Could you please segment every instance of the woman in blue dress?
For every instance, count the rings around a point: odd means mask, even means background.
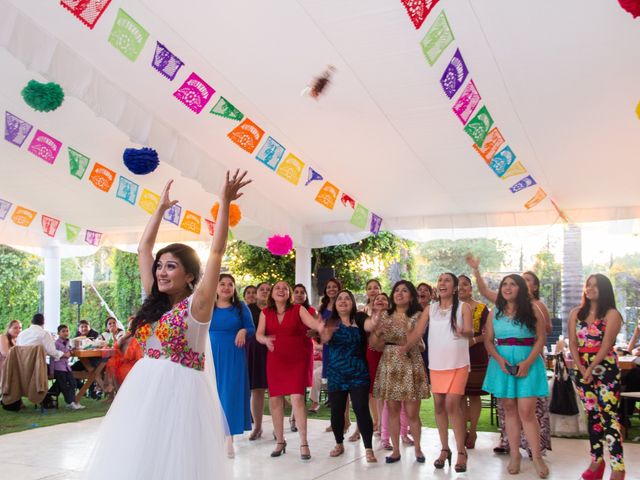
[[[533,463],[539,478],[547,478],[549,471],[541,455],[539,438],[540,430],[536,415],[536,397],[548,396],[548,388],[545,369],[541,355],[546,339],[546,327],[544,318],[540,310],[533,308],[525,280],[519,275],[514,274],[504,277],[500,284],[494,310],[489,314],[485,328],[485,346],[490,358],[486,375],[482,389],[493,394],[497,398],[502,400],[505,413],[505,424],[508,437],[511,445],[518,445],[520,436],[520,423],[531,448]],[[512,448],[510,452],[511,457],[508,467],[509,474],[517,474],[520,470],[521,455],[518,449]]]
[[[245,431],[251,430],[250,395],[247,362],[244,348],[247,337],[255,335],[255,329],[249,308],[239,300],[235,285],[235,279],[229,274],[220,274],[217,289],[217,298],[209,329],[213,358],[216,370],[216,378],[219,397],[224,410],[229,429],[229,436],[227,440],[227,453],[230,458],[234,457],[233,435],[241,434]]]

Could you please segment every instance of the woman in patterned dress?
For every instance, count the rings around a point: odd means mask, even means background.
[[[159,203],[142,236],[138,249],[142,286],[147,295],[131,326],[144,355],[130,371],[103,421],[86,472],[86,478],[112,480],[114,459],[118,462],[118,478],[126,480],[187,478],[197,480],[231,478],[225,453],[225,421],[217,391],[208,330],[214,304],[219,274],[227,237],[229,204],[243,194],[239,191],[250,181],[244,181],[245,173],[236,172],[231,179],[228,173],[220,195],[220,210],[209,257],[200,281],[200,260],[192,248],[182,244],[172,244],[158,251],[154,259],[152,252],[163,215],[178,202],[169,198],[171,180],[164,188]]]

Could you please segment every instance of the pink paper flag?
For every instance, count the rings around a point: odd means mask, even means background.
[[[43,160],[48,163],[53,164],[61,148],[62,143],[49,135],[39,130],[37,130],[28,148],[29,151]]]

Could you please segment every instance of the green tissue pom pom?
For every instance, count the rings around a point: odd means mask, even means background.
[[[52,82],[46,84],[31,80],[22,91],[21,94],[24,100],[29,106],[38,111],[47,112],[57,109],[62,103],[64,99],[64,93],[62,87],[56,83]]]

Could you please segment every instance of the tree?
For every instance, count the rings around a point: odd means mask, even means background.
[[[43,263],[39,257],[18,251],[8,246],[0,245],[0,290],[2,294],[2,302],[0,302],[0,331],[4,332],[7,324],[13,319],[21,320],[23,325],[28,325],[33,315],[38,311],[39,303],[38,277],[43,271]]]
[[[115,249],[110,258],[111,267],[115,277],[114,287],[114,303],[111,307],[116,315],[125,326],[128,317],[136,312],[139,308],[141,304],[141,282],[138,264],[138,258],[137,254],[129,253]]]
[[[234,276],[238,285],[243,285],[256,284],[262,282],[268,282],[272,284],[279,280],[284,280],[293,285],[295,278],[295,257],[293,251],[285,256],[276,256],[271,254],[266,248],[256,247],[241,241],[233,241],[228,245],[225,256],[225,264]]]
[[[555,260],[554,256],[547,247],[536,254],[533,269],[540,280],[540,296],[544,301],[548,308],[552,317],[558,316],[561,298],[561,265]]]

